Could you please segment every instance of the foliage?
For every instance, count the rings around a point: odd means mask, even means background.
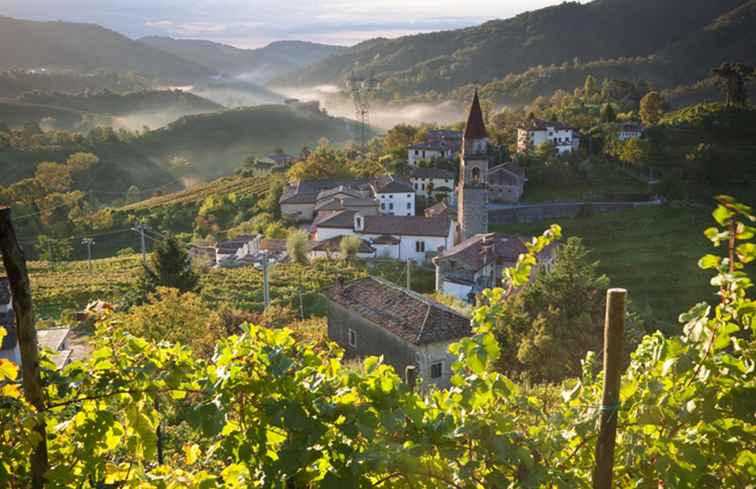
[[[290,182],[302,180],[335,179],[345,179],[351,176],[350,170],[347,166],[347,162],[343,153],[330,146],[327,140],[321,140],[317,148],[309,154],[306,159],[298,162],[291,167],[287,175]]]
[[[728,108],[734,105],[741,106],[745,106],[748,102],[748,93],[746,89],[746,80],[756,77],[756,70],[742,63],[723,63],[722,65],[712,70],[712,72],[715,76],[722,92],[725,98],[725,103]]]
[[[668,110],[668,104],[657,91],[650,92],[641,99],[640,106],[640,114],[642,122],[649,125],[657,124]]]
[[[550,252],[554,252],[553,265],[539,269],[530,283],[521,290],[507,296],[500,304],[501,311],[493,328],[503,353],[497,368],[509,375],[521,375],[535,382],[557,382],[566,378],[578,376],[581,370],[581,362],[587,351],[597,351],[601,348],[605,302],[604,297],[610,280],[597,272],[598,263],[590,261],[588,252],[579,238],[570,237],[565,244]],[[641,335],[635,324],[631,322],[625,342],[630,352],[634,348]]]
[[[38,235],[36,246],[41,259],[50,263],[54,263],[68,260],[71,256],[73,249],[69,241],[65,240],[58,240],[45,235]]]
[[[554,402],[553,389],[523,389],[492,368],[502,355],[492,329],[503,313],[502,297],[527,284],[539,254],[561,233],[556,226],[528,244],[528,250],[505,275],[507,289],[485,290],[488,303],[474,311],[475,334],[451,346],[456,358],[450,390],[410,390],[380,358],[367,358],[360,369],[346,369],[340,364],[341,352],[331,344],[317,350],[285,330],[246,326],[241,335],[220,340],[213,358],[201,359],[185,346],[153,343],[119,331],[108,317],[98,328],[105,331],[88,363],[77,362],[57,373],[43,360],[48,409],[38,414],[22,401],[18,388],[2,389],[2,401],[16,408],[0,410],[1,483],[26,484],[31,436],[29,425],[36,416],[44,416],[49,427],[50,484],[61,487],[96,487],[106,483],[151,487],[233,487],[391,487],[395,488],[590,487],[597,420],[602,409],[616,409],[618,425],[614,478],[617,487],[744,487],[756,474],[751,401],[754,392],[752,327],[756,306],[748,293],[751,283],[742,266],[756,258],[752,210],[724,197],[714,214],[718,226],[705,232],[715,245],[727,242],[725,256],[706,255],[698,265],[713,272],[720,299],[718,306],[698,305],[680,317],[686,324],[683,337],[646,336],[634,354],[620,386],[620,406],[600,406],[602,377],[594,375],[595,354],[587,353],[579,377],[562,385],[561,401]],[[544,391],[544,401],[533,395]]]
[[[357,254],[360,248],[362,241],[360,237],[356,235],[346,235],[340,240],[339,247],[341,255],[344,259],[353,259]]]
[[[217,313],[195,293],[189,292],[183,293],[176,289],[167,287],[157,287],[156,291],[148,296],[147,301],[143,304],[134,306],[127,311],[113,315],[106,330],[97,333],[102,336],[113,335],[117,329],[156,343],[165,342],[177,343],[190,347],[194,352],[206,357],[212,354],[216,342],[225,335],[225,330]]]
[[[305,231],[300,230],[289,233],[287,240],[287,252],[289,259],[298,264],[305,264],[308,260],[307,255],[309,243],[309,237]]]
[[[193,271],[191,260],[186,251],[174,236],[170,236],[159,241],[150,257],[150,265],[145,264],[136,290],[137,295],[136,300],[140,302],[148,298],[150,294],[156,291],[158,287],[167,287],[174,288],[182,292],[191,292],[196,291],[199,281],[198,275]]]

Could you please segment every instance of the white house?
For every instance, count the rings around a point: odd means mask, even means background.
[[[625,122],[623,123],[619,123],[616,127],[616,132],[617,138],[621,141],[626,141],[630,139],[639,139],[643,134],[644,129],[642,124],[635,122]]]
[[[415,216],[415,191],[410,183],[392,176],[377,177],[371,184],[372,189],[382,214],[397,216]]]
[[[335,257],[344,258],[341,253],[341,241],[346,235],[337,236],[321,241],[313,243],[309,253],[310,259],[323,258],[329,259]],[[366,239],[360,239],[360,246],[356,255],[359,258],[372,258],[376,257],[376,250]]]
[[[545,121],[530,117],[529,121],[517,129],[517,147],[519,152],[526,153],[534,149],[547,142],[553,142],[559,154],[566,154],[571,153],[579,147],[579,140],[574,129],[559,122],[553,121]]]
[[[417,166],[418,162],[422,160],[449,159],[449,160],[454,159],[455,151],[453,146],[442,141],[437,142],[425,142],[412,145],[408,147],[408,154],[407,159],[410,166]]]
[[[432,168],[414,168],[410,174],[410,180],[416,195],[426,198],[442,193],[449,195],[453,193],[454,185],[454,174],[448,170]]]
[[[389,215],[365,216],[353,211],[341,211],[319,222],[315,230],[315,239],[320,242],[339,236],[355,234],[369,243],[375,250],[375,256],[404,260],[412,260],[416,262],[424,262],[434,255],[454,245],[454,227],[451,220],[447,216],[430,218],[419,216],[393,216]]]

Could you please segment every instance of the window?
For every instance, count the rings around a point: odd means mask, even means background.
[[[357,346],[357,336],[356,331],[350,328],[348,330],[348,343],[350,347],[356,348]]]
[[[356,220],[356,227],[358,228],[362,228],[362,219],[361,217],[357,217]]]
[[[480,180],[480,168],[476,167],[475,166],[472,170],[472,179],[473,183],[478,183]]]
[[[381,210],[384,210],[385,212],[385,203],[381,203]]]
[[[412,207],[410,202],[408,202],[407,205],[407,209],[410,210],[411,210]]]
[[[430,372],[430,377],[433,379],[437,379],[442,377],[443,373],[443,362],[437,362],[432,364],[431,363]]]
[[[389,210],[393,210],[394,209],[394,205],[393,203],[389,203]]]
[[[416,241],[416,252],[422,253],[420,252],[425,252],[425,242],[423,241]]]
[[[410,199],[412,198],[412,194],[407,194],[407,198]]]
[[[414,186],[415,190],[418,190],[418,183],[416,182],[415,181]]]

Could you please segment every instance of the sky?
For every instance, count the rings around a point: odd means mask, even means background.
[[[351,45],[376,37],[397,37],[402,35],[471,26],[497,18],[507,18],[522,12],[560,3],[562,0],[272,0],[0,0],[0,15],[33,20],[58,20],[99,24],[133,38],[149,35],[171,36],[175,38],[206,39],[245,48],[259,47],[274,41],[292,39],[343,45]]]

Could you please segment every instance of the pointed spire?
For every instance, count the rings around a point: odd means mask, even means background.
[[[482,111],[480,105],[477,88],[476,89],[465,128],[464,135],[464,139],[480,139],[487,138],[487,133],[483,119]]]

